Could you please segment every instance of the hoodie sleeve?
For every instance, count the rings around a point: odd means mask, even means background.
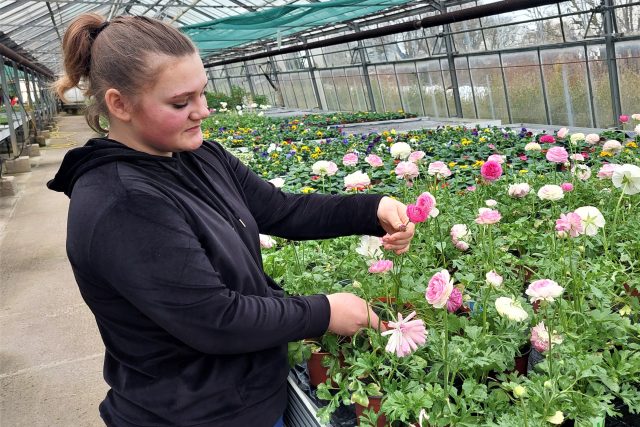
[[[384,195],[372,194],[363,194],[351,195],[297,194],[285,193],[257,175],[235,157],[227,153],[228,160],[243,189],[249,208],[257,223],[261,233],[297,240],[328,238],[349,235],[370,235],[383,236],[385,233],[377,218],[377,208]]]
[[[323,334],[328,327],[330,314],[329,302],[324,295],[284,298],[243,295],[229,289],[209,260],[200,243],[179,209],[158,197],[144,194],[129,195],[119,199],[95,222],[96,226],[92,233],[89,258],[94,275],[113,288],[141,313],[182,342],[202,352],[212,354],[235,354],[257,351],[292,341]],[[120,322],[135,324],[129,308],[123,307],[121,313],[111,313]]]

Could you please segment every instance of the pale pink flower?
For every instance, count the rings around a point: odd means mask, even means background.
[[[565,138],[568,134],[568,129],[563,127],[557,131],[557,137],[560,138]]]
[[[640,121],[640,114],[636,113],[637,114],[632,114],[631,118],[635,121]]]
[[[591,176],[591,169],[589,166],[581,164],[575,164],[571,169],[571,173],[579,179],[583,181],[584,181],[588,180]]]
[[[450,295],[446,305],[449,312],[456,312],[462,305],[462,293],[459,288],[455,287],[452,291]]]
[[[441,270],[441,271],[433,275],[429,281],[425,296],[428,303],[434,306],[434,308],[443,308],[446,304],[453,290],[453,279],[450,278],[450,273],[446,270]]]
[[[365,157],[365,162],[367,162],[370,166],[374,167],[374,168],[383,166],[384,164],[381,158],[378,156],[374,154],[369,154],[369,155]]]
[[[431,176],[435,176],[438,178],[444,178],[448,177],[452,174],[448,166],[444,162],[440,161],[436,161],[429,164],[428,169],[428,174]]]
[[[580,216],[574,212],[572,212],[565,214],[561,214],[560,218],[556,220],[556,224],[555,228],[557,231],[566,233],[572,237],[576,237],[584,232],[584,228],[582,224],[582,221]]]
[[[346,190],[356,190],[354,191],[362,190],[370,186],[370,179],[367,174],[360,171],[357,171],[344,177],[344,184]]]
[[[464,240],[471,240],[471,234],[468,228],[465,224],[456,224],[451,227],[450,234],[453,245],[460,251],[465,251],[469,249],[469,244]]]
[[[476,191],[476,186],[474,185],[470,185],[472,186],[467,186],[466,189],[468,192],[472,192]]]
[[[582,154],[578,153],[575,153],[570,155],[570,159],[575,161],[576,162],[581,162],[585,160],[584,156]]]
[[[519,302],[512,299],[508,297],[500,297],[496,299],[495,304],[496,310],[500,316],[505,317],[511,320],[520,322],[525,320],[528,318],[528,314],[521,306]]]
[[[262,234],[259,234],[259,239],[261,248],[265,248],[266,249],[272,248],[276,243],[276,242],[271,236]]]
[[[597,144],[600,140],[600,136],[597,134],[588,134],[585,136],[585,140],[588,144],[592,145]]]
[[[396,176],[400,179],[411,180],[415,178],[419,175],[419,171],[418,166],[414,163],[407,161],[402,161],[396,166],[395,171]]]
[[[454,244],[455,248],[463,252],[467,251],[470,247],[470,245],[466,242],[461,240],[456,242]]]
[[[503,171],[500,163],[493,161],[486,161],[481,167],[481,174],[484,179],[488,181],[493,181],[498,180],[501,176]]]
[[[613,175],[616,169],[617,169],[622,165],[610,163],[605,163],[605,165],[604,163],[598,172],[596,176],[600,179],[610,179]]]
[[[562,183],[561,186],[562,190],[566,193],[567,192],[571,192],[574,188],[573,184],[568,182],[564,182],[566,183]]]
[[[393,267],[393,263],[391,260],[381,259],[383,260],[378,260],[374,262],[370,265],[368,269],[369,273],[378,274],[384,273],[392,269]]]
[[[496,206],[499,203],[496,200],[492,199],[488,199],[484,201],[486,206],[491,208]]]
[[[348,153],[343,156],[342,162],[344,166],[353,166],[357,165],[358,161],[358,155],[354,153]]]
[[[542,321],[537,325],[532,328],[530,341],[533,347],[538,351],[542,353],[549,350],[552,345],[561,344],[563,340],[561,336],[556,334],[554,330],[551,339],[551,344],[549,341],[549,332]]]
[[[546,154],[546,159],[551,162],[558,163],[563,163],[567,162],[568,158],[568,153],[565,148],[556,146],[549,149]]]
[[[406,209],[407,216],[411,222],[415,224],[423,222],[428,218],[427,208],[417,205],[413,204],[409,204]]]
[[[525,292],[530,298],[530,302],[532,303],[536,301],[547,301],[552,302],[564,292],[564,288],[558,285],[558,283],[549,279],[542,279],[534,281],[530,284]]]
[[[316,161],[312,166],[312,171],[315,175],[326,176],[331,176],[335,175],[338,170],[337,166],[334,162],[328,161]]]
[[[426,156],[426,153],[423,151],[413,151],[409,156],[408,160],[411,162],[416,163],[417,163]]]
[[[488,157],[487,161],[494,161],[500,164],[504,164],[505,162],[506,156],[497,154],[493,154]]]
[[[475,221],[478,224],[483,225],[487,225],[494,224],[500,221],[501,215],[499,211],[486,208],[479,208],[479,213]]]
[[[403,357],[410,354],[426,342],[427,331],[423,321],[419,319],[411,320],[416,314],[415,310],[403,319],[402,314],[398,312],[398,319],[396,322],[392,321],[388,323],[389,329],[381,333],[382,336],[391,335],[385,349],[387,352],[394,353],[399,357]]]
[[[528,195],[530,191],[530,187],[529,184],[525,183],[518,183],[514,184],[510,184],[508,189],[508,193],[510,197],[517,198],[522,198]]]
[[[542,186],[537,193],[538,197],[542,200],[546,200],[555,201],[562,199],[564,197],[564,193],[561,187],[557,185],[551,184]]]
[[[608,140],[603,144],[602,151],[603,151],[614,155],[620,153],[622,150],[622,145],[619,141],[615,140]]]
[[[493,270],[492,270],[485,274],[486,279],[486,283],[496,289],[501,287],[503,283],[503,277]]]

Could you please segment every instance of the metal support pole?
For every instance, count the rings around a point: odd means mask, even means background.
[[[245,75],[248,82],[249,88],[251,94],[252,100],[255,100],[256,93],[252,82],[247,63],[245,60],[243,63],[245,70]]]
[[[23,132],[23,139],[28,142],[29,136],[29,124],[24,106],[24,101],[23,97],[20,83],[18,67],[17,63],[13,62],[14,74],[14,79],[16,87],[18,99],[19,100],[21,116],[22,120]]]
[[[5,73],[5,61],[4,56],[0,55],[0,82],[2,85],[2,102],[4,103],[7,119],[7,123],[9,130],[10,136],[10,140],[11,148],[13,155],[17,157],[20,153],[18,151],[17,141],[13,118],[13,110],[10,101],[9,97],[7,81]]]
[[[587,81],[588,85],[589,105],[590,111],[591,127],[594,128],[597,126],[596,116],[595,114],[594,97],[591,78],[590,63],[588,56],[587,47],[588,46],[584,45],[584,53],[586,69]]]
[[[284,100],[278,76],[278,71],[274,60],[272,56],[268,56],[268,61],[273,71],[273,78],[275,86],[275,92],[276,106],[284,107]],[[271,50],[267,44],[267,51]]]
[[[552,124],[551,119],[550,109],[547,96],[546,89],[546,85],[542,65],[541,57],[540,53],[540,49],[536,49],[537,53],[538,63],[541,81],[543,99],[544,103],[546,118],[546,124]]]
[[[229,95],[231,95],[232,86],[228,70],[227,65],[226,63],[223,67],[223,68],[225,72],[226,78],[229,88]],[[234,108],[236,107],[234,106],[233,106]]]
[[[311,55],[308,49],[304,49],[304,54],[306,57],[308,66],[307,71],[309,74],[312,84],[312,86],[316,103],[316,108],[323,109],[322,103],[318,86],[315,74],[315,64]],[[307,39],[303,37],[298,38],[306,45],[307,43]]]
[[[457,77],[453,48],[453,42],[451,34],[451,29],[449,24],[443,25],[444,31],[444,35],[448,64],[453,93],[456,112],[456,117],[462,118],[463,116],[462,108]],[[440,13],[446,13],[446,7],[443,1],[440,1]],[[446,97],[446,89],[445,91],[445,99]]]
[[[613,123],[617,125],[618,119],[622,112],[620,95],[620,91],[615,50],[615,43],[616,35],[614,32],[614,17],[612,8],[613,4],[613,0],[603,0],[603,4],[602,11],[604,24],[605,38],[605,46],[611,94],[612,98],[613,116]]]
[[[498,53],[499,62],[502,79],[504,91],[505,101],[507,110],[508,118],[509,123],[513,123],[513,119],[509,101],[509,97],[507,84],[505,76],[503,63],[502,58],[502,54]]]

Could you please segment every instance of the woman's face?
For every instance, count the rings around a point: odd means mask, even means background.
[[[201,121],[208,116],[209,112],[204,94],[207,78],[200,56],[195,54],[171,59],[165,56],[158,57],[154,65],[160,68],[154,85],[146,90],[137,98],[137,102],[131,113],[131,129],[137,149],[156,155],[169,155],[173,152],[190,151],[199,148],[202,143]]]

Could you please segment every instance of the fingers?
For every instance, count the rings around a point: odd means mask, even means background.
[[[407,223],[405,231],[401,231],[395,232],[391,234],[387,234],[382,238],[383,244],[384,249],[389,250],[406,252],[414,235],[415,229],[415,225],[412,223]]]

